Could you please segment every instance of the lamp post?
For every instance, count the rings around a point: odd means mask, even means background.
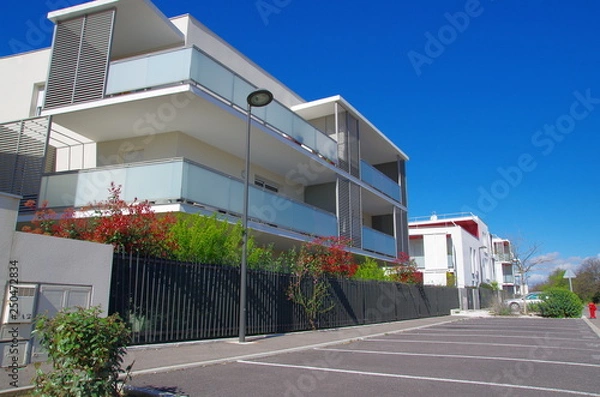
[[[269,91],[265,89],[259,89],[250,93],[247,97],[247,121],[246,144],[245,170],[244,181],[243,201],[242,224],[243,235],[242,246],[242,254],[240,270],[240,298],[239,333],[239,343],[244,343],[246,334],[247,306],[247,252],[248,230],[248,212],[249,190],[250,160],[251,108],[254,107],[262,107],[268,105],[273,99],[273,94]]]

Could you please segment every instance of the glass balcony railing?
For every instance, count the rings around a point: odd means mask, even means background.
[[[242,211],[243,182],[234,178],[183,159],[172,159],[163,161],[137,163],[47,175],[42,178],[40,201],[46,200],[49,207],[81,207],[107,198],[110,181],[122,186],[122,198],[127,201],[139,199],[157,203],[182,202],[190,202],[239,215]],[[294,200],[250,186],[248,216],[259,221],[298,232],[323,236],[337,235],[337,218],[333,214]]]
[[[503,283],[510,284],[514,284],[515,282],[515,277],[512,275],[504,275],[503,278]]]
[[[194,82],[206,88],[231,103],[244,109],[247,107],[246,98],[248,94],[257,88],[224,66],[196,48],[185,48],[112,62],[111,61],[107,82],[106,95],[112,95],[156,87],[177,84],[181,82]],[[305,120],[275,100],[269,106],[253,109],[253,116],[257,117],[291,138],[332,161],[337,163],[337,143],[327,135],[314,127]]]
[[[425,267],[425,265],[424,256],[412,256],[411,259],[414,260],[414,261],[419,269],[424,269]]]
[[[363,227],[362,230],[363,236],[362,234],[363,249],[382,254],[394,257],[396,257],[396,243],[394,237],[367,227]]]
[[[399,202],[401,201],[400,187],[397,183],[363,160],[361,160],[361,166],[360,170],[361,180],[362,180],[381,192]]]
[[[511,262],[512,260],[513,259],[511,254],[509,253],[496,253],[494,256],[497,261],[507,262]]]

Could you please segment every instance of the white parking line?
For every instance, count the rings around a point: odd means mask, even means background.
[[[433,377],[408,375],[360,371],[333,368],[329,368],[306,366],[264,362],[244,361],[242,360],[237,363],[252,365],[306,370],[338,373],[379,377],[406,379],[427,381],[436,382],[451,383],[508,388],[549,392],[571,394],[575,395],[600,397],[600,394],[588,392],[543,387],[519,385],[489,382]]]
[[[412,340],[394,339],[364,339],[363,342],[377,342],[400,343],[410,343],[433,344],[448,344],[467,345],[472,346],[476,345],[483,346],[511,347],[519,347],[532,348],[532,347],[548,349],[571,350],[583,351],[590,352],[589,348],[578,348],[560,347],[548,345],[538,345],[512,344],[490,343],[445,341]]]
[[[446,337],[450,336],[455,337],[463,337],[461,336],[470,337],[475,337],[498,338],[528,338],[550,340],[562,340],[577,341],[577,339],[572,337],[570,338],[555,337],[541,336],[538,331],[538,336],[516,335],[510,335],[476,334],[471,334],[459,333],[455,334],[447,333],[438,333],[429,332],[425,333],[404,333],[400,336],[408,335],[425,336],[442,336]],[[592,338],[596,337],[589,337]]]
[[[396,352],[390,352],[366,350],[354,349],[319,348],[316,348],[317,351],[330,351],[352,353],[387,355],[410,356],[433,357],[437,358],[441,357],[450,358],[473,359],[482,360],[505,361],[530,362],[535,363],[539,363],[561,365],[571,366],[592,367],[600,368],[599,364],[582,363],[574,362],[566,362],[530,359],[507,357],[474,356],[470,355],[457,355],[435,354],[414,353]]]

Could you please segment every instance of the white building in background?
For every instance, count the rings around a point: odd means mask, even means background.
[[[48,16],[55,26],[52,48],[0,58],[0,124],[0,161],[3,169],[0,190],[40,201],[46,200],[50,208],[80,207],[107,198],[109,183],[121,184],[124,200],[148,199],[158,212],[217,213],[235,223],[241,217],[246,142],[247,96],[259,87],[272,91],[275,100],[266,107],[252,109],[249,225],[260,243],[272,243],[280,250],[319,236],[338,236],[350,239],[353,252],[390,262],[408,250],[405,162],[408,156],[340,95],[307,102],[188,14],[168,19],[149,0],[98,0],[51,12]],[[22,211],[20,220],[27,220],[27,214]]]
[[[521,290],[520,275],[515,264],[516,257],[515,257],[510,240],[504,239],[494,235],[492,236],[493,250],[493,255],[497,274],[501,275],[502,281],[502,290],[511,295],[521,294],[520,288]],[[525,291],[523,291],[523,295],[528,293],[526,282],[525,284]]]
[[[483,283],[491,284],[495,281],[500,283],[492,252],[492,237],[489,232],[488,227],[481,219],[470,213],[461,213],[457,214],[435,215],[424,218],[414,218],[409,223],[409,254],[415,261],[419,269],[423,273],[424,285],[456,286],[461,292],[461,307],[476,308],[478,299],[474,299],[474,293],[470,293],[470,288],[474,291]]]

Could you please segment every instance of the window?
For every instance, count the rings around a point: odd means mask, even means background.
[[[259,176],[255,176],[255,180],[254,183],[255,185],[260,187],[264,190],[269,190],[269,191],[277,193],[279,190],[277,184]]]

